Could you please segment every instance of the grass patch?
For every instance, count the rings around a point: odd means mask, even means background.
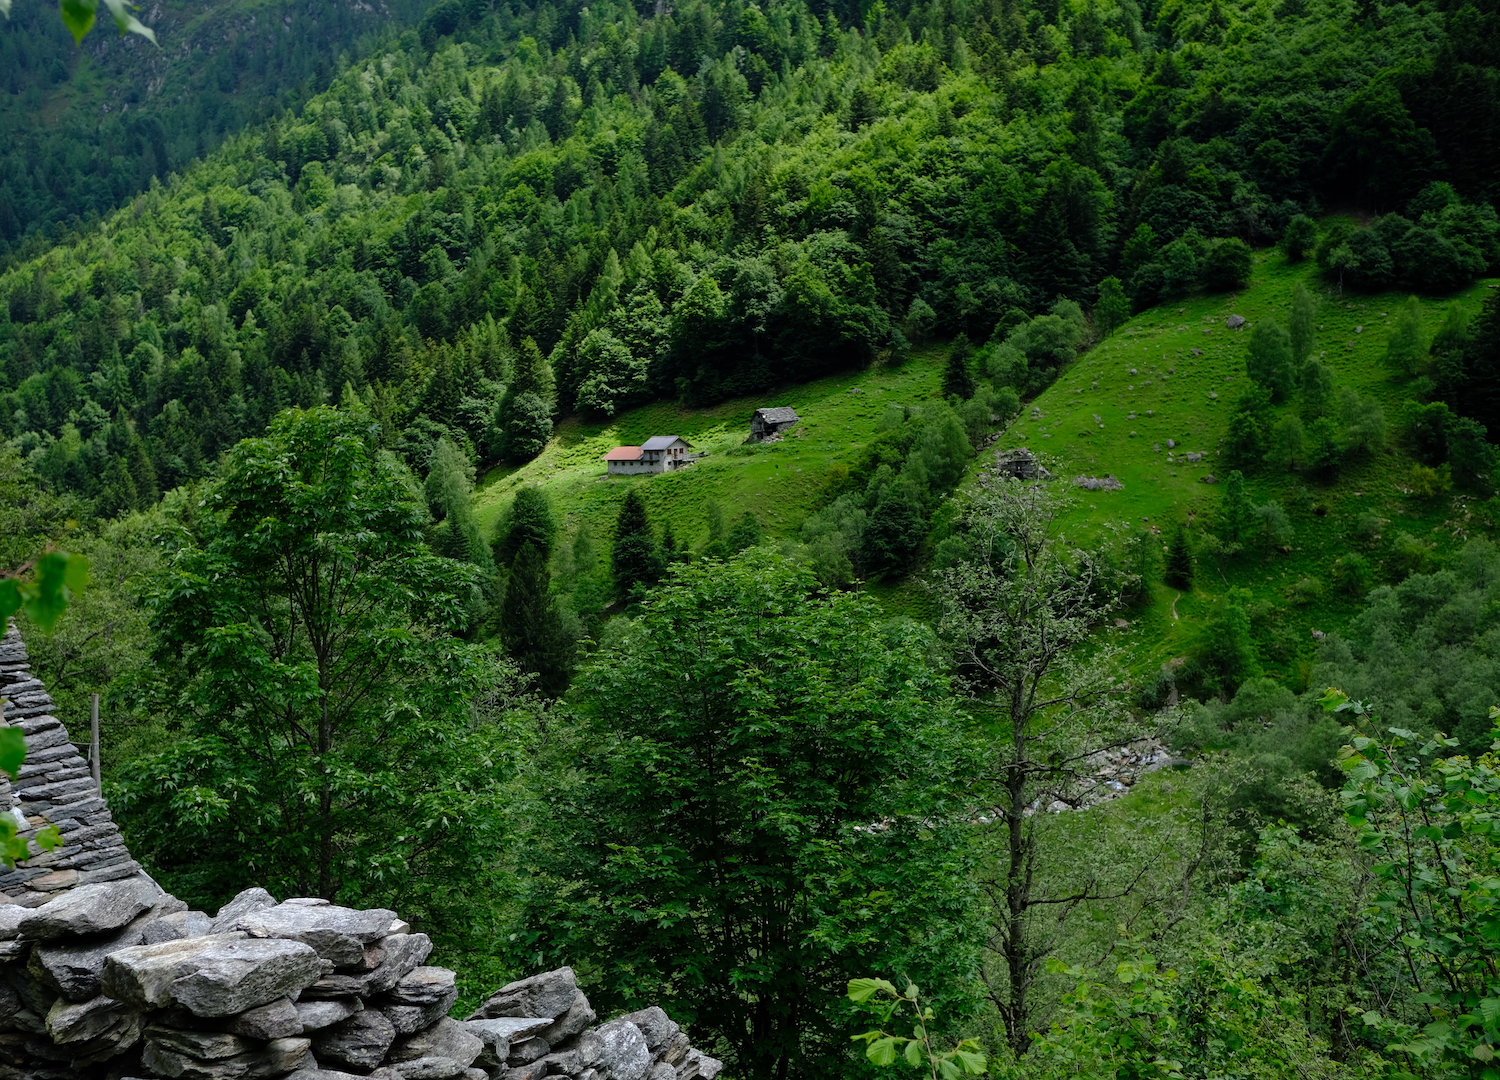
[[[608,543],[621,499],[631,486],[641,486],[654,524],[669,524],[676,538],[698,549],[708,541],[704,505],[716,499],[728,525],[746,511],[756,513],[768,538],[796,538],[807,515],[819,505],[826,471],[837,462],[849,462],[876,433],[883,417],[892,408],[918,406],[940,397],[944,347],[930,345],[899,366],[879,366],[698,409],[662,402],[627,411],[606,422],[574,417],[565,420],[540,456],[518,468],[496,468],[485,475],[476,494],[476,512],[484,528],[491,530],[522,484],[540,484],[549,492],[565,521],[568,534],[584,528],[599,543]],[[602,456],[617,445],[635,445],[657,434],[676,434],[688,440],[703,457],[683,470],[658,476],[608,477]],[[744,445],[755,408],[786,405],[796,409],[802,421],[778,443]]]
[[[1146,310],[1074,363],[1020,415],[996,447],[1027,446],[1047,458],[1061,482],[1072,485],[1076,476],[1116,476],[1124,485],[1120,491],[1076,491],[1078,505],[1063,525],[1071,540],[1084,546],[1104,541],[1106,522],[1120,522],[1159,534],[1164,545],[1178,522],[1201,528],[1215,515],[1221,489],[1204,478],[1228,474],[1218,456],[1235,403],[1251,385],[1244,371],[1250,327],[1262,320],[1286,323],[1293,287],[1300,279],[1320,298],[1315,354],[1332,368],[1337,382],[1380,401],[1390,428],[1386,449],[1348,464],[1329,483],[1268,468],[1248,477],[1252,502],[1280,501],[1297,529],[1291,553],[1248,551],[1230,560],[1198,559],[1193,590],[1184,596],[1158,583],[1149,604],[1130,614],[1133,666],[1142,674],[1190,650],[1230,587],[1248,590],[1255,608],[1257,636],[1268,673],[1304,690],[1315,640],[1311,631],[1340,630],[1361,606],[1360,598],[1339,594],[1332,586],[1337,561],[1361,553],[1390,580],[1401,576],[1391,539],[1402,531],[1430,544],[1438,557],[1467,540],[1464,492],[1420,500],[1404,491],[1413,460],[1400,446],[1401,404],[1411,396],[1408,381],[1392,374],[1381,359],[1402,294],[1338,296],[1330,291],[1310,264],[1290,265],[1277,250],[1258,253],[1252,286],[1236,294],[1192,297]],[[1429,340],[1451,302],[1463,302],[1476,313],[1491,285],[1482,281],[1455,296],[1422,302]],[[1371,514],[1381,524],[1373,536],[1360,531],[1359,522]],[[1225,320],[1235,313],[1248,320],[1243,330],[1228,330]],[[1204,455],[1199,462],[1186,461],[1186,452]]]

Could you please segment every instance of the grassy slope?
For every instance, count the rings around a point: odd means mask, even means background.
[[[1380,361],[1400,294],[1334,297],[1309,265],[1290,266],[1276,250],[1258,253],[1253,283],[1238,295],[1197,296],[1145,311],[1077,361],[999,438],[997,449],[1026,445],[1050,458],[1059,477],[1113,474],[1125,484],[1122,491],[1081,492],[1064,531],[1081,545],[1103,541],[1111,522],[1169,533],[1174,523],[1212,517],[1221,489],[1205,483],[1236,400],[1249,387],[1243,368],[1250,333],[1226,329],[1226,316],[1285,321],[1292,287],[1300,278],[1321,298],[1316,346],[1339,382],[1380,400],[1392,429],[1387,450],[1375,457],[1350,464],[1329,484],[1268,470],[1249,479],[1252,501],[1279,500],[1288,510],[1297,531],[1291,554],[1249,552],[1223,565],[1200,559],[1194,590],[1184,595],[1158,584],[1151,604],[1132,612],[1125,640],[1140,675],[1191,649],[1229,587],[1247,588],[1256,601],[1282,609],[1260,627],[1262,636],[1282,639],[1268,654],[1267,670],[1301,690],[1310,674],[1311,631],[1340,629],[1360,604],[1329,587],[1333,563],[1356,550],[1378,564],[1389,558],[1391,537],[1403,530],[1448,551],[1464,541],[1463,492],[1420,501],[1400,491],[1413,461],[1399,448],[1399,415],[1407,391]],[[706,543],[705,502],[717,499],[727,521],[754,510],[771,538],[795,538],[805,515],[815,508],[828,466],[852,459],[891,406],[920,404],[938,395],[945,349],[932,345],[898,368],[874,368],[694,411],[664,402],[627,412],[606,423],[568,419],[540,457],[518,469],[492,469],[475,497],[482,525],[492,528],[520,483],[545,484],[565,517],[567,533],[585,527],[601,546],[607,543],[620,499],[630,485],[643,486],[653,519],[696,548]],[[685,436],[707,457],[680,473],[650,477],[606,477],[601,457],[611,447],[669,433]],[[804,420],[783,443],[741,449],[755,407],[792,404]],[[1455,299],[1477,310],[1490,285],[1482,281],[1454,298],[1424,303],[1429,337]],[[919,615],[922,598],[909,581],[876,589],[889,608]],[[1354,536],[1354,522],[1368,512],[1382,518],[1381,536],[1373,542]],[[1310,597],[1292,589],[1306,578],[1322,584]],[[1182,460],[1183,450],[1208,454],[1199,465]],[[991,459],[988,452],[975,460],[970,479]],[[1168,438],[1178,443],[1172,465],[1167,462]]]
[[[485,529],[491,528],[521,483],[542,483],[565,516],[567,534],[584,527],[601,544],[607,543],[620,502],[630,486],[642,486],[653,522],[670,524],[677,539],[699,548],[707,541],[704,504],[717,499],[728,525],[747,510],[755,512],[769,538],[795,537],[806,515],[815,508],[827,468],[836,461],[848,461],[875,433],[884,412],[894,406],[918,405],[940,394],[943,349],[919,351],[900,368],[877,367],[695,410],[664,402],[625,412],[606,423],[568,418],[540,456],[518,469],[492,469],[476,494],[476,510]],[[677,434],[687,439],[706,457],[677,473],[635,477],[607,477],[602,456],[615,445],[635,445],[655,434]],[[781,442],[741,448],[755,408],[785,405],[796,407],[802,422]]]
[[[1202,481],[1216,470],[1215,457],[1236,401],[1249,385],[1243,369],[1250,328],[1232,332],[1224,324],[1229,314],[1285,322],[1293,285],[1301,278],[1321,299],[1316,350],[1333,370],[1338,384],[1378,398],[1392,430],[1387,450],[1373,458],[1353,463],[1328,484],[1270,470],[1249,479],[1253,503],[1276,499],[1287,508],[1297,531],[1291,554],[1249,552],[1220,567],[1214,559],[1199,560],[1193,591],[1181,597],[1163,585],[1156,589],[1152,604],[1132,615],[1131,652],[1142,672],[1190,648],[1220,599],[1230,586],[1249,589],[1255,600],[1285,608],[1261,634],[1282,637],[1281,657],[1267,662],[1268,673],[1288,678],[1299,691],[1310,673],[1311,631],[1339,629],[1360,605],[1328,588],[1333,563],[1357,550],[1378,564],[1388,557],[1390,537],[1403,530],[1446,551],[1463,542],[1463,492],[1418,501],[1400,491],[1413,462],[1399,447],[1399,417],[1406,390],[1381,362],[1399,294],[1335,297],[1319,282],[1311,265],[1290,266],[1277,251],[1258,253],[1253,284],[1238,295],[1196,297],[1147,310],[1083,357],[1032,404],[997,444],[1001,448],[1025,445],[1055,460],[1054,470],[1070,484],[1075,476],[1113,474],[1125,484],[1120,491],[1078,491],[1079,504],[1063,528],[1083,545],[1100,537],[1108,520],[1168,533],[1176,522],[1212,517],[1221,490]],[[1427,335],[1435,331],[1449,302],[1460,301],[1476,310],[1490,285],[1482,281],[1452,299],[1424,303]],[[1382,518],[1381,537],[1371,542],[1354,535],[1354,521],[1367,512]],[[1294,594],[1293,585],[1310,578],[1322,585],[1321,595]],[[1187,464],[1182,451],[1207,452],[1203,463]],[[1177,442],[1174,465],[1167,462],[1168,438]]]

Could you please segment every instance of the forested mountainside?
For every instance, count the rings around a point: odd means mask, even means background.
[[[159,0],[146,13],[159,45],[104,29],[93,34],[78,48],[51,6],[20,3],[0,25],[0,129],[6,136],[0,149],[0,259],[47,250],[62,236],[119,207],[148,186],[152,176],[162,179],[217,147],[226,136],[298,107],[326,87],[347,58],[359,59],[419,20],[432,0],[338,0],[310,3],[287,0]]]
[[[1302,0],[1271,4],[917,3],[831,9],[709,1],[666,7],[476,4],[445,0],[394,48],[348,69],[300,111],[230,140],[201,164],[149,190],[80,241],[7,271],[0,286],[0,427],[49,483],[89,498],[103,514],[151,504],[159,492],[204,474],[221,453],[286,406],[361,399],[415,465],[446,434],[476,463],[534,455],[560,412],[603,414],[659,397],[705,402],[896,356],[927,335],[997,339],[1062,298],[1117,312],[1125,297],[1143,305],[1203,285],[1234,287],[1249,269],[1245,245],[1273,241],[1300,215],[1349,210],[1360,225],[1334,224],[1319,243],[1320,262],[1339,286],[1448,290],[1497,262],[1492,198],[1500,171],[1497,12],[1484,6],[1350,4]],[[1017,381],[1023,394],[1045,383],[1057,359],[1042,346]],[[249,42],[229,48],[220,70],[232,73]],[[212,109],[213,89],[183,107]]]
[[[1497,446],[1500,429],[1500,11],[1494,4],[1055,0],[558,6],[443,0],[371,10],[243,4],[191,8],[207,64],[173,60],[171,5],[155,13],[164,53],[101,36],[14,126],[58,143],[18,148],[27,224],[85,188],[112,210],[56,247],[28,247],[0,272],[0,590],[70,723],[103,693],[103,784],[134,855],[184,900],[214,908],[247,886],[398,911],[458,959],[462,1001],[509,978],[568,964],[603,1015],[658,1002],[739,1080],[870,1078],[920,1061],[934,1075],[1482,1080],[1500,1050],[1495,821],[1500,674]],[[607,476],[598,458],[610,447],[671,432],[708,456],[666,475]],[[539,1035],[490,1068],[491,1080],[589,1070]],[[793,405],[803,417],[779,442],[744,444],[748,416],[761,405]],[[385,35],[347,65],[297,39],[354,37],[372,16]],[[48,118],[109,96],[112,119],[83,131]],[[136,178],[106,192],[86,172],[98,146]],[[113,139],[149,113],[162,121],[169,151]],[[138,105],[114,56],[167,74]],[[317,1043],[325,1060],[377,1021],[363,1012]],[[928,1041],[891,1011],[933,1007]],[[59,1012],[29,999],[9,1029]],[[467,1075],[426,1057],[420,1075]],[[1378,696],[1371,708],[1322,687]]]

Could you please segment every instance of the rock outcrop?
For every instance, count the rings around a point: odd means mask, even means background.
[[[357,1080],[690,1080],[716,1077],[723,1065],[691,1047],[686,1034],[657,1007],[602,1023],[567,967],[503,986],[463,1022],[448,1016],[458,997],[454,971],[428,964],[433,943],[389,910],[354,910],[317,898],[276,899],[259,887],[242,892],[211,917],[166,894],[133,860],[39,681],[32,677],[20,638],[12,631],[0,640],[0,696],[8,700],[5,717],[27,734],[28,759],[15,786],[0,784],[0,813],[10,812],[29,837],[50,823],[62,832],[63,848],[46,853],[32,845],[32,855],[0,883],[0,1080]]]

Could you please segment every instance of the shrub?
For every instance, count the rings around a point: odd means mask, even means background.
[[[1295,263],[1303,260],[1317,247],[1318,231],[1316,223],[1306,215],[1300,214],[1293,217],[1288,223],[1281,239],[1281,247],[1289,261]]]
[[[1227,238],[1214,241],[1202,263],[1201,274],[1203,286],[1211,290],[1225,291],[1242,288],[1249,282],[1253,266],[1252,251],[1243,240],[1236,238]]]

